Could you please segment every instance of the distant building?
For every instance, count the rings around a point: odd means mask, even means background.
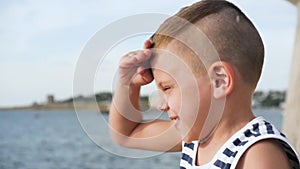
[[[47,98],[47,104],[53,104],[55,102],[54,97],[53,95],[48,95]]]
[[[284,91],[278,91],[273,90],[266,92],[260,91],[256,91],[253,96],[252,102],[252,106],[256,108],[263,107],[277,107],[281,108],[282,107],[286,97],[286,92]]]

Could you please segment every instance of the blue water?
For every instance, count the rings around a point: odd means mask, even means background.
[[[136,159],[117,156],[102,149],[91,141],[82,129],[77,119],[75,112],[71,111],[19,111],[0,111],[0,169],[123,169],[127,168],[136,169],[145,168],[143,169],[162,168],[166,169],[177,168],[179,165],[180,153],[168,153],[157,155],[152,157]],[[272,122],[280,129],[282,118],[280,110],[256,110],[256,115],[263,115]],[[108,135],[100,138],[103,139],[108,139]]]

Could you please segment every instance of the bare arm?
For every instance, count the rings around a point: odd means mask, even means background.
[[[237,166],[237,169],[251,169],[255,168],[268,169],[291,169],[291,167],[288,159],[287,156],[279,144],[274,140],[264,140],[255,144],[249,148],[242,157]]]
[[[149,122],[144,122],[142,116],[139,106],[140,89],[142,85],[145,85],[151,82],[153,78],[150,70],[143,70],[143,67],[150,62],[148,60],[151,54],[146,52],[152,52],[149,50],[147,51],[136,51],[133,56],[125,56],[121,59],[119,69],[119,82],[116,88],[109,116],[110,130],[111,135],[114,141],[119,144],[126,147],[158,151],[181,151],[181,146],[180,137],[171,121],[156,120]]]

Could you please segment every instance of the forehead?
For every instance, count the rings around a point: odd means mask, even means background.
[[[178,50],[179,48],[178,44],[174,43],[170,43],[165,47],[156,49],[152,49],[153,54],[151,60],[151,65],[153,72],[154,77],[156,81],[160,81],[170,77],[176,81],[188,80],[187,79],[187,78],[192,77],[193,72],[191,68],[183,58],[182,53],[183,55],[183,52]]]
[[[190,68],[186,63],[186,62],[181,55],[181,51],[180,53],[178,50],[179,45],[175,43],[169,43],[169,44],[165,46],[166,47],[152,49],[151,67],[155,70],[159,70],[164,71],[170,74],[178,73],[180,71],[185,71]]]

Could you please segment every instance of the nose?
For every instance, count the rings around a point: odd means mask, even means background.
[[[158,110],[160,110],[162,112],[167,112],[169,109],[169,107],[167,103],[165,102],[164,102],[158,106]]]

